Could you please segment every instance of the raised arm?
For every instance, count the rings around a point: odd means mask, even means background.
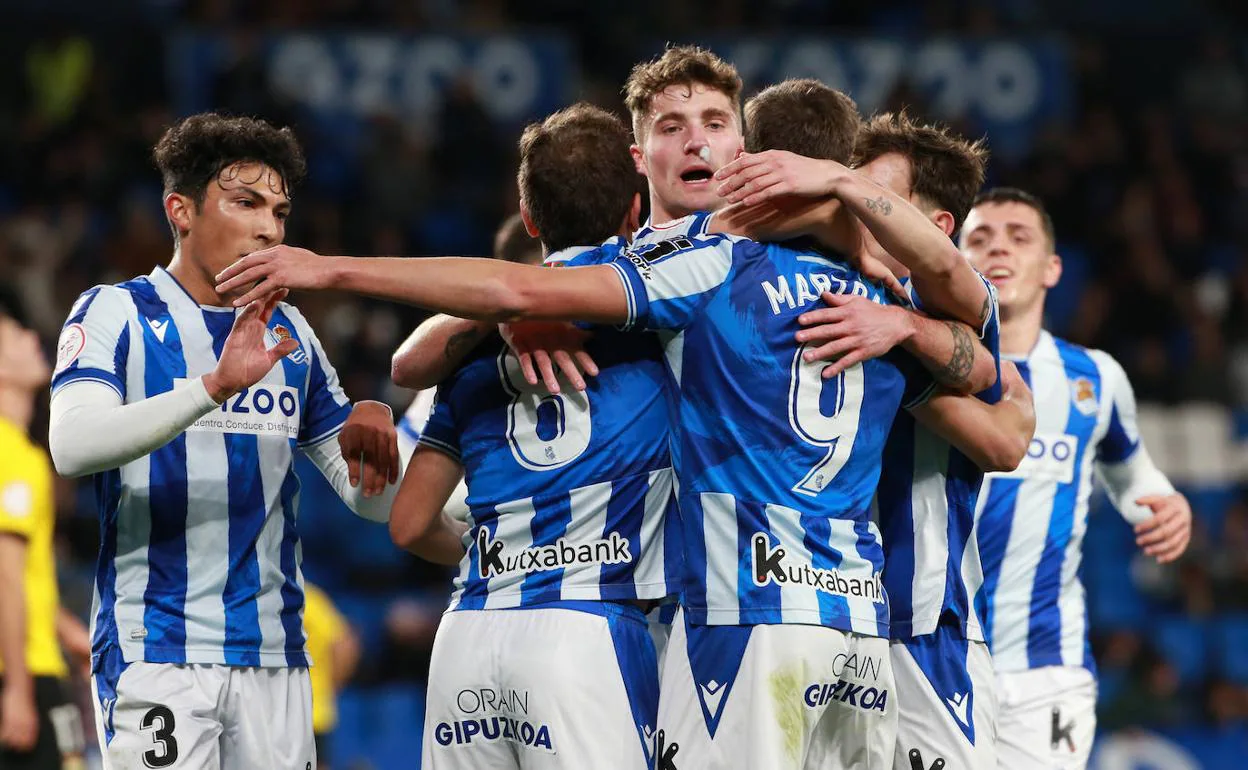
[[[886,252],[910,269],[913,280],[933,314],[959,320],[978,330],[987,319],[992,305],[986,287],[949,237],[916,208],[903,198],[835,161],[810,159],[783,151],[771,150],[756,154],[745,154],[716,172],[716,178],[721,181],[719,192],[731,202],[753,206],[783,196],[835,197],[866,226]]]
[[[234,293],[256,284],[234,303],[239,306],[278,287],[309,289],[333,288],[418,306],[459,317],[498,322],[526,319],[549,320],[579,320],[620,325],[629,319],[629,306],[625,286],[612,266],[575,267],[555,270],[482,258],[379,258],[323,257],[305,249],[279,245],[243,258],[217,276],[219,292]]]

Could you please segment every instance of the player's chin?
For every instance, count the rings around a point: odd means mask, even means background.
[[[679,199],[685,209],[691,212],[699,211],[714,210],[726,204],[726,200],[717,194],[716,189],[710,180],[691,184],[682,181]]]

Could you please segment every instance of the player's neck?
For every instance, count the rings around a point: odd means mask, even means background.
[[[1036,307],[1012,313],[1002,309],[1000,343],[1001,354],[1020,357],[1028,355],[1036,345],[1042,332],[1043,316],[1043,304],[1039,303]]]
[[[650,212],[648,222],[651,226],[663,225],[689,215],[694,212],[678,212],[674,213],[666,207],[664,203],[656,197],[651,196],[650,201]]]
[[[28,434],[33,415],[35,398],[33,392],[5,386],[0,386],[0,418],[15,425]]]
[[[181,242],[175,247],[175,251],[167,270],[199,305],[224,307],[230,305],[228,301],[215,291],[215,276],[209,275],[189,253],[192,248]]]

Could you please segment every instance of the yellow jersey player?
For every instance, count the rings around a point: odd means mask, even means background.
[[[304,626],[307,638],[306,648],[312,660],[310,671],[312,699],[312,722],[319,770],[327,770],[330,766],[330,737],[337,724],[337,693],[353,675],[359,656],[359,643],[350,625],[339,613],[327,595],[320,588],[305,582]]]
[[[27,437],[37,395],[48,383],[51,372],[35,333],[25,327],[19,303],[9,292],[0,290],[0,531],[0,713],[0,767],[10,770],[57,770],[81,766],[82,733],[78,707],[70,700],[64,683],[69,673],[57,640],[59,602],[53,554],[54,511],[52,470],[47,454]]]

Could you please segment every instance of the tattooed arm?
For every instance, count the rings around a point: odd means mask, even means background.
[[[419,390],[435,386],[456,370],[466,355],[498,327],[494,323],[463,319],[445,315],[435,315],[420,325],[395,352],[392,359],[392,380],[400,386]]]
[[[803,357],[808,361],[825,360],[831,362],[823,371],[825,377],[831,377],[857,363],[881,355],[898,345],[912,354],[933,376],[937,382],[951,392],[965,394],[976,393],[996,383],[996,366],[992,356],[968,326],[957,322],[936,320],[897,306],[879,305],[864,297],[826,293],[821,297],[829,307],[805,312],[798,319],[804,328],[797,333],[797,340],[808,345]]]

